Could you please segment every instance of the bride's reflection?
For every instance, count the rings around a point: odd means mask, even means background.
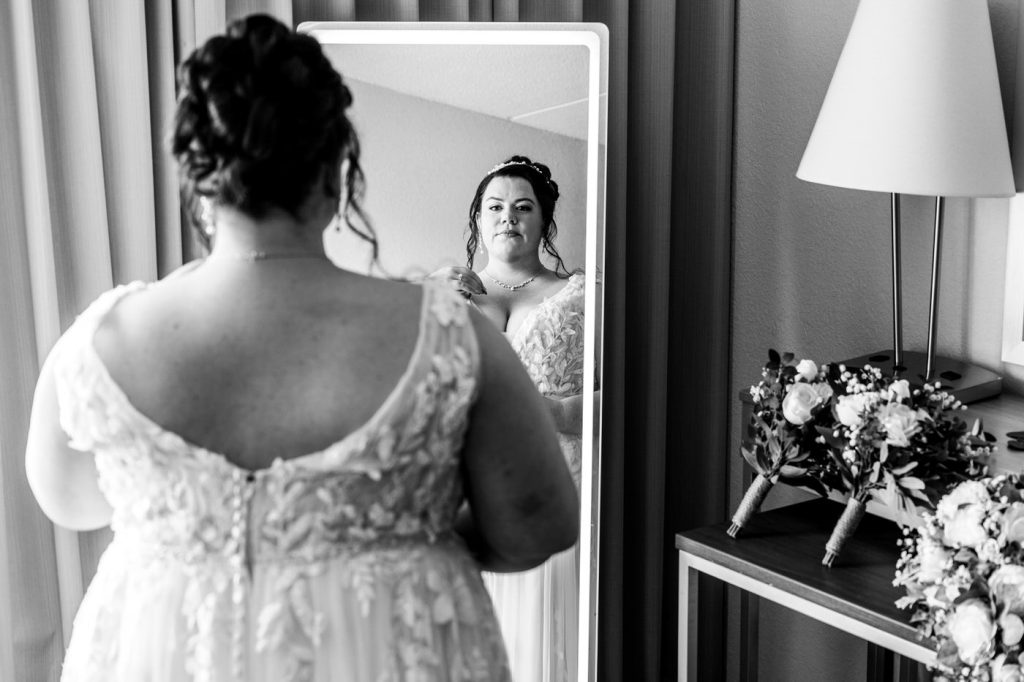
[[[551,409],[559,434],[563,452],[578,489],[580,480],[584,346],[584,273],[569,273],[557,249],[555,210],[560,191],[547,166],[523,156],[513,156],[491,169],[480,182],[470,205],[466,268],[449,268],[447,272],[458,289],[504,332]],[[577,679],[578,605],[579,601],[579,542],[573,547],[532,570],[513,574],[483,574],[500,622],[515,680],[557,682]],[[478,254],[484,257],[478,274],[472,270]],[[554,267],[547,267],[540,258],[543,252]]]

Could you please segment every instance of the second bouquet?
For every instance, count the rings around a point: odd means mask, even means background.
[[[913,385],[905,378],[889,376],[876,367],[850,368],[832,362],[822,365],[769,351],[769,361],[762,371],[762,381],[750,389],[754,405],[742,454],[757,476],[734,514],[728,533],[735,538],[777,481],[810,488],[825,497],[831,491],[846,499],[846,506],[826,546],[822,564],[832,566],[847,539],[853,534],[871,498],[910,518],[920,518],[922,511],[932,510],[945,493],[963,481],[984,477],[994,438],[982,432],[980,422],[971,429],[960,415],[962,404],[936,384]]]

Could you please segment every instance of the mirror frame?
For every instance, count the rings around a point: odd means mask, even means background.
[[[595,380],[602,355],[598,353],[596,320],[604,298],[597,290],[598,276],[603,270],[606,225],[597,224],[606,215],[600,203],[605,200],[607,116],[608,28],[600,23],[364,22],[325,22],[301,23],[297,30],[311,35],[324,45],[415,45],[582,46],[588,49],[588,77],[587,150],[584,343],[585,353],[593,361],[584,364],[584,390],[583,433],[593,437],[582,439],[580,542],[578,678],[581,682],[597,680],[597,640],[601,458],[599,408],[595,407]]]

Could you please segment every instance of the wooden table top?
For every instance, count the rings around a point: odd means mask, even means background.
[[[709,561],[872,626],[901,638],[920,644],[916,631],[909,621],[910,612],[897,609],[894,601],[904,595],[903,589],[892,586],[899,549],[896,543],[902,532],[893,521],[865,514],[852,539],[848,539],[841,553],[831,568],[821,565],[826,543],[843,509],[843,504],[827,499],[817,499],[753,515],[736,540],[727,535],[728,522],[703,527],[675,535],[677,549]]]

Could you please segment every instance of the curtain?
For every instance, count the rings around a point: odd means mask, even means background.
[[[173,167],[162,142],[174,106],[174,64],[232,19],[254,12],[267,12],[292,25],[315,20],[413,21],[602,22],[610,28],[606,236],[600,553],[597,649],[599,680],[675,679],[676,564],[673,533],[725,517],[729,333],[732,33],[733,0],[674,3],[651,0],[100,0],[70,3],[5,0],[0,9],[0,188],[0,560],[0,667],[0,680],[56,680],[73,617],[109,535],[107,531],[77,534],[55,528],[37,508],[25,482],[23,456],[31,398],[40,363],[58,336],[89,301],[113,284],[162,276],[196,253],[181,216]],[[712,617],[701,626],[722,632],[720,609],[701,608]],[[710,650],[708,676],[715,677],[722,653]]]
[[[0,4],[0,78],[5,92],[0,119],[0,256],[0,314],[3,326],[0,353],[0,537],[0,680],[56,680],[73,616],[101,552],[109,540],[109,530],[75,534],[55,527],[39,512],[26,483],[23,458],[32,393],[40,364],[60,333],[93,297],[116,283],[156,277],[181,263],[181,234],[173,172],[161,151],[164,123],[173,102],[173,26],[162,2],[127,0],[57,3],[12,0]]]

